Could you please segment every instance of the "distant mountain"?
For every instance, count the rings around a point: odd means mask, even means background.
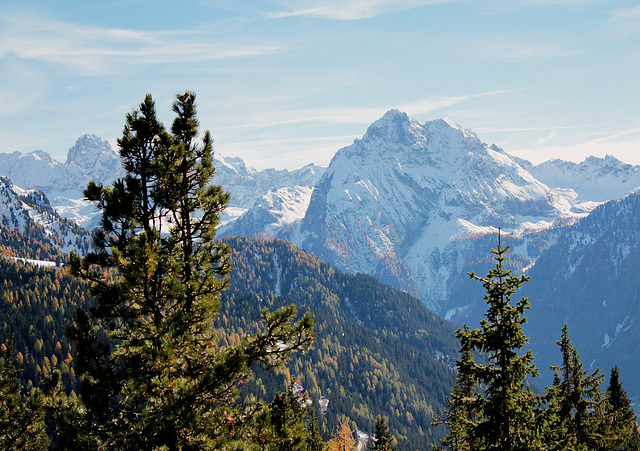
[[[124,174],[118,155],[107,142],[93,135],[82,135],[69,151],[66,163],[61,163],[55,160],[47,153],[39,150],[24,154],[17,152],[10,154],[0,154],[0,174],[9,178],[13,183],[26,189],[36,189],[46,194],[52,206],[60,215],[86,227],[98,225],[97,211],[93,205],[83,199],[82,192],[90,179],[107,184]]]
[[[467,237],[496,231],[499,226],[507,232],[519,234],[531,230],[547,228],[557,221],[583,217],[597,204],[579,202],[574,191],[563,189],[552,189],[535,178],[520,164],[499,148],[487,146],[472,132],[444,118],[422,124],[393,109],[370,126],[363,138],[337,152],[315,189],[301,225],[280,235],[340,269],[374,275],[384,282],[418,295],[432,308],[440,314],[450,289],[449,283],[470,258]]]
[[[601,202],[621,198],[640,187],[640,167],[624,163],[608,154],[605,158],[589,157],[579,164],[571,162],[555,159],[528,168],[529,172],[539,180],[550,187],[559,188],[569,188],[575,191],[581,200]]]
[[[60,263],[64,262],[63,254],[73,250],[81,254],[86,252],[91,244],[90,233],[73,222],[60,216],[51,206],[48,199],[42,192],[35,190],[26,190],[14,185],[7,177],[0,177],[0,218],[1,228],[0,232],[1,240],[0,250],[4,256],[9,256],[30,259],[56,261]]]
[[[38,150],[25,154],[18,152],[10,154],[0,154],[0,174],[9,178],[17,185],[29,189],[37,189],[46,194],[55,210],[64,217],[71,219],[84,227],[93,227],[99,224],[98,212],[93,205],[83,199],[82,193],[90,179],[109,185],[116,179],[124,175],[118,152],[113,149],[108,142],[94,135],[87,134],[79,137],[74,146],[69,149],[66,162],[62,163],[55,160],[46,152]],[[251,233],[270,233],[271,229],[284,226],[302,218],[309,202],[311,190],[325,169],[312,164],[294,171],[270,169],[259,171],[249,167],[239,158],[227,158],[215,153],[213,162],[216,169],[215,184],[221,184],[231,195],[231,201],[223,219],[223,227],[229,224],[253,208],[260,213],[266,211],[270,219],[262,221],[263,230],[252,224]],[[229,229],[229,233],[244,233],[242,228]],[[252,211],[249,216],[257,214]]]
[[[230,203],[223,218],[223,224],[220,231],[221,236],[239,235],[260,236],[273,236],[282,228],[302,219],[308,206],[313,188],[326,169],[312,163],[294,171],[269,169],[258,171],[249,167],[239,158],[230,158],[215,154],[214,159],[215,173],[214,182],[224,187],[231,195]]]

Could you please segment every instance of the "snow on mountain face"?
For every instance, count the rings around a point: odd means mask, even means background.
[[[215,154],[214,159],[215,173],[214,182],[223,186],[231,195],[230,203],[223,217],[221,235],[262,235],[273,236],[275,230],[303,218],[306,211],[313,188],[324,172],[325,168],[311,164],[293,171],[269,169],[258,171],[249,167],[239,158],[230,158]],[[241,221],[235,223],[240,217]]]
[[[123,174],[118,155],[110,146],[108,142],[102,140],[94,135],[82,135],[69,151],[66,163],[61,163],[55,160],[48,154],[40,150],[24,154],[17,152],[10,154],[0,154],[0,174],[9,177],[14,184],[30,189],[40,190],[46,194],[55,210],[64,217],[71,219],[83,226],[96,225],[98,211],[93,205],[83,199],[82,191],[86,188],[88,181],[92,179],[104,183],[110,183]]]
[[[269,191],[256,200],[255,204],[236,220],[220,229],[220,236],[256,236],[273,238],[285,227],[303,218],[311,198],[313,188],[309,186],[292,186]]]
[[[579,164],[556,159],[545,162],[536,166],[532,166],[529,172],[539,180],[551,187],[569,188],[574,190],[580,199],[601,202],[613,199],[619,199],[640,187],[640,167],[624,163],[612,156],[608,155],[604,158],[589,157]]]
[[[91,203],[84,200],[82,193],[90,179],[108,185],[124,174],[118,153],[107,142],[94,135],[82,135],[69,150],[65,164],[58,162],[45,152],[39,150],[25,154],[18,152],[10,154],[0,154],[0,174],[9,177],[14,184],[30,189],[36,189],[46,193],[52,205],[59,214],[85,227],[98,226],[99,212]],[[311,164],[294,171],[268,169],[260,172],[250,168],[239,158],[225,158],[215,153],[214,162],[216,172],[213,182],[222,185],[231,195],[230,204],[223,219],[223,224],[232,222],[253,207],[263,210],[265,202],[272,202],[276,206],[269,207],[270,215],[275,215],[268,228],[279,227],[302,218],[310,197],[310,192],[325,169]]]
[[[501,227],[507,231],[519,231],[531,228],[547,227],[559,218],[584,216],[590,205],[579,205],[571,190],[552,190],[535,178],[508,155],[482,143],[472,131],[463,129],[445,118],[421,124],[394,109],[370,126],[363,138],[338,152],[315,189],[309,207],[300,227],[286,236],[298,245],[341,269],[367,273],[418,295],[437,311],[447,293],[447,283],[451,276],[461,268],[466,257],[464,242],[459,239]]]
[[[116,178],[120,177],[124,174],[121,166],[118,152],[113,149],[107,141],[103,141],[98,136],[87,134],[79,138],[74,146],[68,152],[66,164],[72,166],[74,165],[80,168],[83,173],[95,180],[97,180],[104,184],[111,184]]]
[[[51,206],[48,199],[40,191],[23,189],[15,185],[7,177],[0,177],[0,222],[10,230],[23,234],[31,233],[34,228],[42,228],[46,241],[50,242],[52,246],[59,248],[61,252],[67,253],[73,250],[81,254],[85,253],[90,245],[90,233],[58,215]]]

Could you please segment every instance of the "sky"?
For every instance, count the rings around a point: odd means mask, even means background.
[[[0,13],[0,152],[44,150],[61,162],[80,135],[91,132],[113,143],[122,133],[125,117],[150,93],[154,97],[160,119],[170,126],[174,96],[187,90],[196,92],[201,127],[212,131],[216,151],[225,156],[239,156],[254,168],[296,169],[308,163],[327,165],[336,151],[363,136],[368,126],[393,107],[422,122],[444,117],[476,132],[481,140],[538,164],[554,157],[579,162],[590,156],[613,155],[627,163],[640,164],[640,2],[611,0],[209,0],[177,2],[173,0],[68,1],[1,0]]]

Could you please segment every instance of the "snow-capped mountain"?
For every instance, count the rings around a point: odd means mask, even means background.
[[[10,154],[0,154],[0,175],[7,176],[13,183],[26,189],[33,189],[41,191],[47,195],[53,208],[63,217],[70,219],[83,226],[88,227],[97,225],[97,209],[83,198],[82,192],[90,179],[107,184],[124,174],[118,155],[107,142],[94,135],[82,135],[69,151],[66,162],[61,164],[44,151],[38,150],[25,154],[17,152]]]
[[[73,147],[69,149],[67,156],[66,165],[78,167],[82,172],[92,179],[100,182],[106,185],[111,184],[118,178],[124,175],[118,152],[113,149],[108,142],[92,134],[85,134],[78,139]]]
[[[221,236],[238,235],[256,235],[274,236],[277,230],[303,218],[308,206],[313,188],[326,169],[312,163],[294,171],[269,169],[258,171],[247,166],[241,158],[225,157],[215,153],[214,158],[215,173],[214,182],[221,185],[232,196],[223,218],[223,225],[220,230]]]
[[[509,233],[521,233],[527,230],[547,228],[559,219],[583,217],[598,204],[578,202],[576,193],[569,189],[552,189],[535,178],[515,160],[499,149],[487,146],[472,132],[444,118],[422,124],[393,109],[370,126],[363,138],[337,152],[313,193],[307,212],[299,227],[284,235],[294,243],[341,269],[373,275],[388,283],[417,294],[436,311],[442,313],[441,308],[450,288],[448,284],[451,277],[462,269],[468,257],[469,246],[464,238],[493,231],[500,227]]]
[[[33,234],[38,235],[40,239],[64,253],[68,253],[73,250],[81,254],[88,250],[91,242],[89,232],[57,214],[50,204],[48,199],[42,192],[35,190],[26,190],[14,185],[7,177],[0,177],[0,221],[2,227],[27,237]]]
[[[246,211],[234,221],[227,224],[220,229],[220,236],[235,236],[274,237],[286,227],[299,221],[303,218],[310,201],[313,190],[312,186],[296,186],[270,190],[258,198],[252,207]]]
[[[574,190],[578,195],[578,199],[601,202],[621,198],[640,187],[640,167],[624,163],[608,154],[605,158],[589,157],[579,164],[571,162],[554,159],[526,169],[539,180],[550,187],[569,188]]]
[[[87,134],[80,137],[69,150],[65,163],[58,162],[41,149],[25,154],[18,152],[10,154],[0,154],[0,174],[7,177],[18,186],[42,191],[46,194],[55,210],[62,216],[73,220],[83,227],[92,227],[98,225],[98,210],[91,204],[83,199],[82,193],[90,179],[108,185],[124,174],[119,155],[108,142],[94,135]],[[310,198],[310,192],[325,169],[312,164],[294,171],[270,169],[259,171],[249,167],[239,158],[226,158],[216,153],[213,158],[216,171],[214,182],[223,186],[231,195],[230,204],[223,219],[224,226],[231,223],[251,209],[256,208],[249,216],[262,212],[266,207],[271,219],[263,222],[265,230],[259,230],[252,224],[252,233],[268,232],[275,227],[282,227],[303,217]],[[242,231],[236,227],[233,233]]]

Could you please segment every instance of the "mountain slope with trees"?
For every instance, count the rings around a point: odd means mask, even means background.
[[[343,273],[285,241],[270,241],[247,238],[229,238],[224,240],[233,250],[230,288],[222,295],[221,325],[233,335],[235,331],[245,331],[255,323],[263,307],[274,308],[295,302],[300,312],[311,312],[315,322],[316,343],[306,356],[294,356],[288,367],[288,374],[301,382],[310,395],[316,409],[321,395],[330,401],[325,416],[320,415],[325,432],[333,430],[342,416],[348,416],[360,429],[373,431],[376,417],[382,414],[389,419],[389,427],[398,440],[399,449],[423,449],[438,439],[443,432],[429,427],[433,416],[443,404],[453,379],[452,365],[455,358],[457,344],[453,335],[453,326],[428,310],[420,300],[383,284],[368,275]],[[261,392],[268,395],[268,386]]]

